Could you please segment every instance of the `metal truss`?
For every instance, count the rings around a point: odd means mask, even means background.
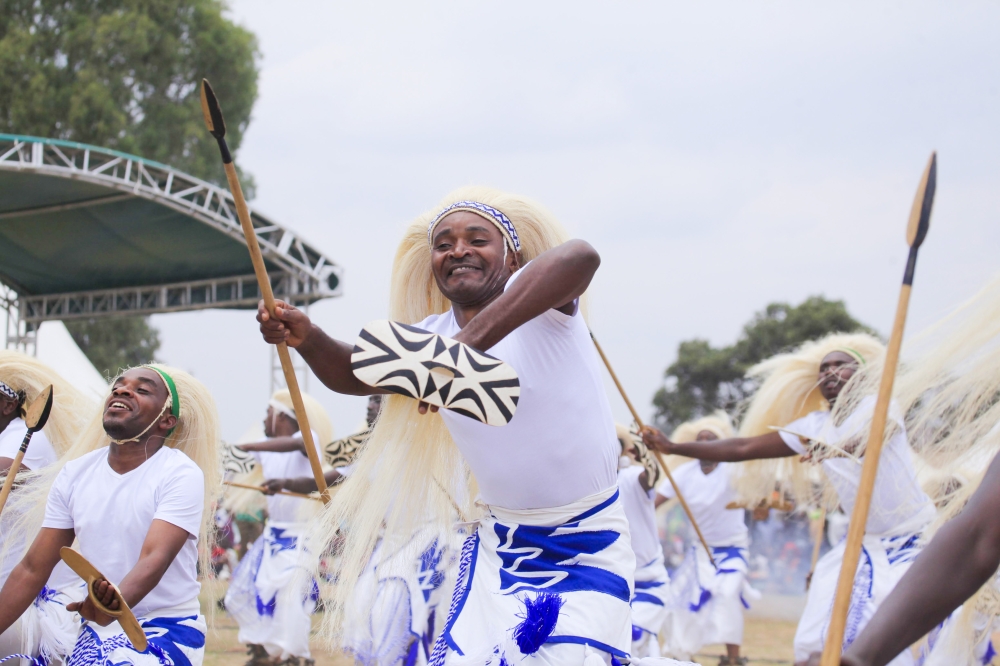
[[[127,288],[35,296],[18,294],[15,299],[20,322],[34,324],[49,320],[66,320],[115,316],[145,315],[213,308],[256,308],[260,296],[256,277],[251,275],[137,288]],[[276,298],[303,307],[316,299],[316,293],[308,291],[308,284],[287,273],[271,274],[271,284]]]
[[[122,193],[102,198],[7,213],[20,215],[94,206],[131,197],[141,197],[169,207],[215,228],[241,243],[245,241],[231,194],[226,190],[162,164],[115,151],[72,142],[34,137],[0,134],[0,169],[72,178],[114,189]],[[253,306],[257,300],[254,276],[241,277],[139,288],[95,291],[36,297],[19,294],[21,322],[128,314],[142,314],[208,308]],[[300,304],[341,295],[339,267],[291,231],[251,209],[251,218],[265,259],[280,267],[280,272],[271,274],[277,296]]]
[[[37,325],[28,323],[21,320],[19,311],[17,294],[6,285],[0,284],[0,310],[5,318],[5,348],[21,351],[33,356],[36,352],[37,346]]]

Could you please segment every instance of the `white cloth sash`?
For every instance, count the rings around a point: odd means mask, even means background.
[[[194,599],[182,606],[158,610],[137,618],[147,637],[148,645],[144,652],[136,651],[118,623],[114,622],[105,627],[87,621],[82,627],[66,666],[119,666],[123,664],[132,664],[136,666],[201,666],[204,656],[205,639],[207,628],[205,619],[200,613],[198,600]]]

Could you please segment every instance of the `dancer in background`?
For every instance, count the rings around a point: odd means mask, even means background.
[[[312,664],[309,646],[310,619],[318,599],[318,584],[308,575],[299,575],[310,570],[308,562],[319,557],[306,554],[304,534],[309,511],[318,509],[314,501],[283,495],[271,495],[267,497],[268,515],[263,532],[234,571],[224,601],[226,610],[236,619],[240,628],[237,640],[248,645],[248,666],[280,664],[297,665],[300,659]],[[265,480],[295,478],[312,474],[288,389],[276,391],[270,400],[264,422],[266,441],[236,445],[240,449],[250,452],[257,460]],[[317,451],[333,438],[333,429],[325,410],[313,397],[302,394]]]
[[[778,479],[788,479],[788,490],[802,506],[816,502],[815,489],[799,458],[819,463],[846,513],[852,512],[862,469],[858,459],[876,401],[871,392],[843,405],[837,404],[842,391],[861,366],[884,354],[883,344],[867,334],[833,334],[757,364],[747,375],[763,381],[751,401],[740,431],[746,436],[710,442],[674,443],[652,427],[643,432],[646,443],[665,452],[718,462],[762,461],[746,465],[735,483],[740,496],[752,505],[769,498]],[[919,536],[936,514],[933,503],[921,487],[916,474],[904,424],[896,407],[889,412],[897,428],[886,442],[872,500],[858,576],[859,580],[871,582],[852,598],[845,643],[851,643],[919,553]],[[821,651],[844,551],[842,543],[819,559],[796,633],[794,645],[796,663],[804,663],[813,652]],[[893,666],[912,664],[910,655],[899,655]],[[775,465],[773,459],[786,459],[793,464]]]
[[[22,417],[25,409],[49,384],[53,386],[54,397],[52,411],[43,430],[34,434],[21,464],[20,473],[39,472],[53,464],[66,452],[94,414],[96,403],[46,365],[35,358],[13,350],[1,350],[0,355],[0,471],[7,474],[28,429]],[[68,656],[76,640],[79,627],[79,615],[65,610],[67,604],[81,600],[86,593],[84,583],[66,565],[60,562],[35,601],[22,618],[0,637],[0,658],[15,653],[31,654],[51,661]],[[26,550],[29,534],[12,535],[12,528],[22,513],[10,501],[0,517],[0,588]],[[23,487],[20,483],[11,490],[15,497]]]
[[[660,636],[670,598],[670,580],[665,565],[663,552],[656,525],[654,488],[663,474],[657,463],[640,438],[632,434],[626,426],[616,425],[616,433],[622,448],[618,474],[618,482],[621,499],[629,525],[630,540],[636,563],[634,593],[631,601],[632,617],[632,658],[660,657]]]
[[[132,664],[148,666],[164,664],[200,664],[204,654],[206,624],[200,610],[198,570],[208,571],[214,528],[211,508],[221,489],[218,418],[212,397],[204,386],[182,371],[159,365],[131,368],[115,380],[102,410],[56,465],[45,468],[38,480],[11,500],[27,511],[14,527],[16,534],[36,534],[33,542],[0,591],[0,631],[6,630],[36,599],[60,559],[60,548],[78,543],[79,551],[107,578],[94,581],[93,593],[114,611],[118,603],[110,588],[113,582],[135,614],[148,639],[149,648],[141,653],[135,650],[118,623],[87,598],[66,607],[83,618],[69,664]],[[30,510],[44,506],[44,519]]]
[[[676,602],[669,612],[664,633],[670,652],[676,657],[689,658],[707,644],[725,644],[727,653],[720,661],[720,666],[742,666],[748,659],[740,656],[744,623],[744,610],[753,592],[746,583],[749,541],[744,509],[731,509],[727,506],[736,499],[731,480],[733,465],[709,460],[693,460],[678,467],[672,474],[712,550],[715,567],[701,544],[692,543],[684,562],[675,574],[674,591]],[[700,442],[706,444],[733,437],[733,430],[727,415],[722,411],[713,415],[682,424],[672,433],[671,442]],[[656,503],[660,504],[676,496],[670,483],[661,483],[657,488]]]

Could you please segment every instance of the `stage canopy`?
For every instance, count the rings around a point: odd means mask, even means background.
[[[0,133],[0,281],[14,293],[18,319],[30,327],[43,321],[155,313],[210,308],[254,308],[259,298],[256,280],[230,192],[159,163],[126,154],[78,143]],[[252,218],[276,296],[300,305],[341,294],[339,267],[291,230],[254,211]]]

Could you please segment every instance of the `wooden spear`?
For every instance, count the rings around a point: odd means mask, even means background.
[[[43,429],[50,414],[53,403],[53,386],[50,385],[43,389],[28,408],[25,417],[27,431],[9,469],[0,494],[0,511],[1,513],[11,492],[15,478],[19,471],[25,454],[34,433]]]
[[[864,459],[857,496],[849,526],[845,550],[829,627],[820,666],[839,666],[852,591],[864,535],[883,442],[885,429],[908,309],[918,250],[927,233],[936,186],[936,153],[932,153],[917,190],[907,227],[906,238],[910,248],[901,288],[893,327],[886,353],[885,362],[868,440],[864,453]]]
[[[693,527],[714,568],[718,568],[713,556],[711,549],[708,545],[687,503],[682,494],[660,452],[654,448],[650,447],[658,463],[664,472],[672,487],[679,502]],[[591,338],[614,383],[632,415],[640,431],[644,429],[645,425],[631,402],[596,337],[591,333]]]
[[[225,171],[251,258],[261,294],[266,308],[271,317],[275,317],[275,301],[269,278],[231,154],[225,139],[225,122],[217,99],[207,79],[203,79],[201,89],[201,105],[207,129],[217,139]],[[320,496],[325,504],[330,499],[319,456],[314,443],[306,412],[287,345],[282,342],[276,345],[286,384],[290,393],[294,410]]]
[[[825,527],[827,514],[826,509],[822,509],[818,519],[819,527],[814,538],[810,569],[806,579],[806,591],[811,587],[811,583],[816,567],[822,547],[822,542],[825,535]]]

